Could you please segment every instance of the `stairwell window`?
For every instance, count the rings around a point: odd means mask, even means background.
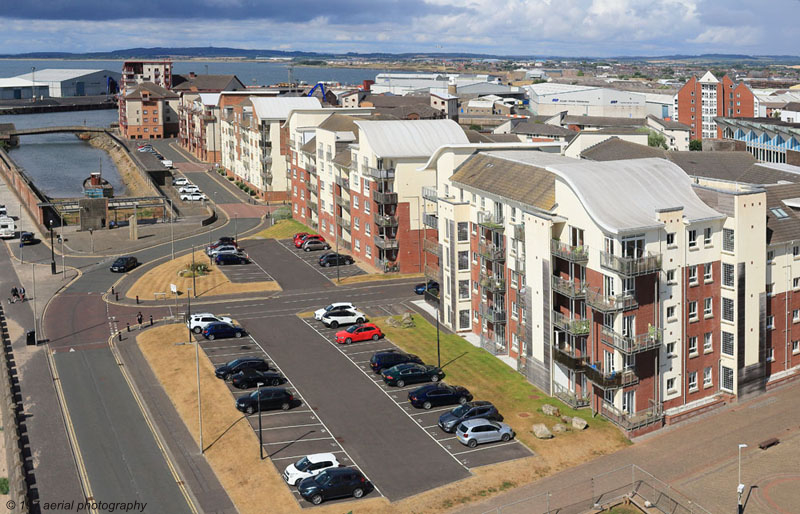
[[[730,252],[734,252],[734,230],[730,229],[723,229],[723,251]]]
[[[709,227],[704,229],[704,246],[709,247],[707,246],[711,246],[712,242],[712,228]]]
[[[769,264],[773,263],[774,259],[774,250],[770,250],[768,251],[767,252],[767,264]]]
[[[713,333],[711,332],[707,332],[705,333],[704,334],[704,353],[709,353],[713,351]]]
[[[697,231],[695,230],[689,230],[688,233],[688,246],[690,249],[697,248]]]
[[[775,329],[774,320],[774,315],[769,315],[771,316],[767,316],[766,320],[767,324],[767,329],[771,330]]]
[[[722,334],[722,340],[721,351],[723,355],[733,356],[734,352],[734,339],[733,334],[729,332],[723,331]]]
[[[723,298],[722,301],[723,312],[722,315],[723,320],[730,322],[734,322],[734,303],[733,299],[727,298]]]

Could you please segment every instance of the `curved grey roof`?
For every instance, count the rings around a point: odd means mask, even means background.
[[[396,158],[429,157],[441,146],[448,144],[465,144],[469,142],[465,133],[457,123],[451,120],[407,120],[355,121],[360,130],[360,134],[368,141],[370,147],[379,158]]]

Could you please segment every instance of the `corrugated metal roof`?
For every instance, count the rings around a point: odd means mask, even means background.
[[[468,140],[464,132],[458,124],[451,120],[402,120],[368,121],[358,120],[354,122],[360,129],[360,136],[367,140],[371,148],[379,158],[392,158],[429,157],[439,147],[446,144],[466,144]]]
[[[37,80],[53,82],[68,80],[99,72],[103,72],[113,77],[117,77],[121,75],[119,72],[114,72],[109,70],[95,69],[45,69],[39,70],[37,69],[33,74]],[[27,80],[31,80],[32,73],[25,73],[14,78],[21,78]]]
[[[214,106],[218,105],[220,93],[200,93],[199,96],[200,100],[204,105],[209,106]]]
[[[287,119],[290,111],[298,109],[321,109],[322,107],[318,99],[313,97],[291,97],[283,96],[281,97],[252,97],[249,99],[253,106],[256,116],[262,120],[283,120]]]

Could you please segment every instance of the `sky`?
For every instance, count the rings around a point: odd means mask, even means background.
[[[144,0],[112,2],[105,0],[8,0],[0,13],[0,47],[3,54],[41,51],[92,52],[138,47],[176,47],[203,46],[327,52],[465,52],[501,55],[611,56],[721,53],[759,55],[799,55],[800,0],[773,0],[767,3],[754,0],[326,0]]]

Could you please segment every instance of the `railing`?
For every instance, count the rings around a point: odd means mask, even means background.
[[[585,390],[581,396],[565,387],[557,383],[553,383],[554,396],[573,408],[577,409],[589,406],[590,404],[590,394]]]
[[[572,262],[580,263],[588,261],[589,256],[588,251],[589,250],[588,246],[575,246],[564,243],[552,238],[551,243],[551,253],[559,257]]]
[[[390,261],[386,259],[376,258],[375,261],[375,265],[377,268],[385,273],[399,272],[399,267],[396,261]]]
[[[662,406],[651,401],[651,407],[644,410],[633,413],[627,413],[604,401],[601,402],[600,410],[600,414],[622,428],[629,431],[638,429],[661,421],[664,415]]]
[[[489,305],[485,304],[481,304],[479,311],[482,317],[486,319],[489,322],[497,324],[502,324],[506,323],[506,312],[504,309]]]
[[[440,259],[442,256],[442,246],[436,241],[431,240],[427,239],[423,239],[423,250],[439,257]]]
[[[478,253],[486,259],[492,261],[499,261],[497,262],[505,261],[505,248],[501,246],[498,246],[492,243],[480,242],[478,246]]]
[[[570,280],[564,279],[558,276],[552,276],[551,284],[553,289],[557,292],[571,298],[581,298],[585,296],[585,288],[583,284],[579,284],[574,280]]]
[[[422,197],[427,200],[435,202],[438,198],[436,188],[432,187],[422,187]]]
[[[663,328],[651,326],[648,329],[648,333],[637,335],[632,337],[623,335],[610,328],[603,326],[601,330],[601,340],[628,354],[633,354],[646,351],[660,347],[663,341]]]
[[[603,389],[614,389],[638,383],[639,379],[634,370],[630,370],[603,372],[601,366],[601,362],[596,362],[592,365],[588,365],[584,368],[587,378],[594,384]]]
[[[272,179],[273,174],[272,174],[271,170],[262,170],[261,173],[262,180],[268,181]]]
[[[634,296],[625,294],[613,295],[605,295],[598,290],[587,286],[586,291],[586,300],[589,305],[596,310],[603,312],[611,312],[627,310],[635,308],[639,305]]]
[[[308,203],[308,207],[314,212],[317,212],[318,208],[318,206],[317,202],[315,202],[309,199],[307,203]]]
[[[524,241],[525,239],[525,235],[524,224],[522,223],[516,223],[518,224],[513,224],[514,232],[514,239],[521,240],[519,241]]]
[[[477,215],[478,219],[478,224],[484,227],[492,230],[501,231],[504,229],[504,220],[502,216],[496,213],[491,213],[487,211],[478,211]]]
[[[367,172],[366,174],[374,179],[393,179],[395,176],[395,171],[393,168],[387,169],[382,169],[370,167],[367,167]]]
[[[651,254],[640,257],[622,257],[613,255],[606,252],[600,252],[601,257],[600,262],[601,266],[619,273],[626,276],[637,276],[656,272],[661,269],[662,259],[661,254]]]
[[[271,156],[272,155],[263,155],[261,158],[262,165],[263,164],[272,164],[273,160]]]
[[[347,178],[339,177],[341,176],[336,176],[334,180],[336,184],[343,188],[348,189],[350,188],[349,181]]]
[[[506,288],[504,279],[496,276],[489,275],[481,270],[480,277],[480,285],[484,288],[493,293],[505,293]]]
[[[375,213],[374,216],[374,220],[375,224],[381,227],[398,227],[398,221],[397,217],[390,215]]]
[[[314,193],[318,193],[318,188],[317,184],[311,181],[307,181],[306,183],[305,181],[305,188],[309,191]]]
[[[498,355],[507,353],[506,350],[506,341],[501,337],[496,334],[492,336],[488,336],[480,335],[480,341],[481,347],[493,355]]]
[[[424,300],[427,302],[436,306],[438,306],[440,299],[440,290],[437,289],[431,290],[426,289],[423,294]]]
[[[317,168],[315,164],[307,164],[306,166],[306,170],[309,174],[314,175],[318,174],[317,173]]]
[[[554,326],[574,335],[588,335],[591,328],[591,321],[588,319],[572,319],[557,311],[552,311],[552,318]]]
[[[380,248],[386,250],[395,250],[399,248],[399,243],[397,239],[388,239],[380,235],[376,235],[374,238],[375,245]]]
[[[379,204],[397,204],[398,197],[397,193],[391,192],[381,192],[377,191],[373,191],[372,196],[373,200]]]
[[[336,223],[344,228],[350,229],[351,225],[351,221],[350,219],[346,219],[341,216],[337,215],[335,215],[335,219]]]
[[[441,282],[442,278],[442,271],[440,267],[429,264],[424,265],[424,275],[425,277],[438,282]]]
[[[517,305],[522,308],[525,308],[527,304],[528,303],[524,293],[523,294],[522,288],[519,288],[517,293],[516,298]]]
[[[351,207],[351,201],[348,199],[346,199],[341,196],[336,196],[335,198],[335,202],[336,204],[344,209],[349,212]]]
[[[431,228],[438,230],[438,219],[437,215],[433,214],[423,214],[423,224]]]

